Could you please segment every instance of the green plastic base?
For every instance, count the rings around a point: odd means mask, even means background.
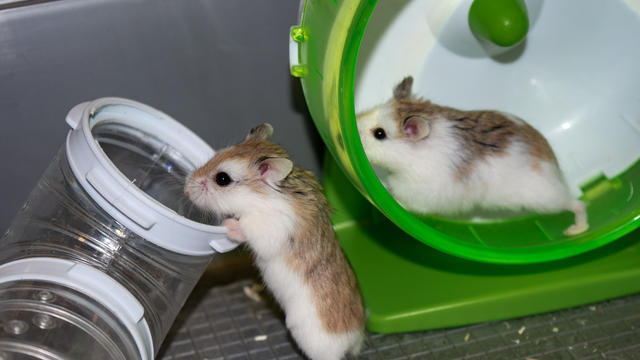
[[[385,218],[358,193],[330,159],[325,166],[325,188],[327,196],[334,209],[334,222],[338,236],[358,278],[366,306],[369,312],[368,327],[369,331],[385,333],[413,331],[458,326],[474,323],[518,317],[596,302],[640,291],[640,231],[635,231],[599,249],[560,261],[530,265],[498,265],[472,262],[441,253],[411,238]]]

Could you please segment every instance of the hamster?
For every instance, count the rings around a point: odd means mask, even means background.
[[[268,140],[274,130],[268,123],[253,128],[244,141],[219,152],[203,166],[189,175],[185,187],[185,193],[197,207],[231,217],[224,221],[230,239],[247,244],[254,254],[256,262],[266,284],[286,314],[286,325],[302,351],[313,360],[335,360],[343,358],[347,353],[357,354],[363,344],[365,317],[360,291],[354,274],[338,242],[330,220],[330,208],[319,183],[311,173],[294,165],[285,150]]]
[[[384,174],[383,183],[398,202],[409,211],[420,214],[455,216],[472,213],[477,210],[552,213],[568,210],[575,214],[575,223],[563,231],[566,236],[576,235],[588,230],[588,224],[585,204],[571,196],[554,153],[545,138],[524,120],[512,115],[495,111],[463,111],[414,98],[411,94],[412,77],[406,77],[395,88],[391,100],[357,116],[358,131],[366,155],[377,173]]]

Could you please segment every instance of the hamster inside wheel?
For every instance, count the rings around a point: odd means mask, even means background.
[[[481,8],[492,1],[474,0],[324,1],[306,0],[302,9],[300,25],[291,30],[291,74],[300,77],[310,113],[334,161],[324,172],[329,199],[334,207],[347,206],[335,216],[348,222],[373,223],[378,212],[365,209],[370,203],[404,234],[419,241],[398,239],[384,251],[400,254],[403,246],[421,252],[416,243],[449,255],[473,269],[511,265],[516,273],[530,264],[525,272],[534,273],[557,265],[543,266],[586,256],[621,238],[640,237],[635,229],[640,225],[640,69],[637,63],[640,53],[640,0],[551,1],[539,0],[494,0],[494,8]],[[418,216],[408,212],[393,199],[376,176],[367,159],[359,139],[355,114],[389,100],[395,85],[406,75],[414,76],[414,94],[435,103],[462,109],[493,109],[518,115],[539,130],[551,144],[572,193],[587,204],[590,229],[576,236],[565,236],[562,232],[571,222],[571,213],[547,214],[480,222]],[[332,181],[344,175],[364,196],[361,205],[348,204],[336,194],[341,186]],[[358,266],[376,260],[363,258],[365,251],[347,244],[345,248],[358,274]],[[419,255],[412,254],[411,264],[427,267]],[[547,309],[541,307],[513,313],[519,314]],[[402,325],[394,329],[425,328]],[[386,236],[382,230],[372,238]],[[578,304],[587,298],[563,304]],[[358,234],[370,236],[371,231]]]

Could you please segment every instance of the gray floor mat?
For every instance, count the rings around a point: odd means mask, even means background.
[[[388,335],[368,334],[367,346],[357,359],[489,359],[493,360],[506,359],[540,360],[561,359],[640,359],[640,294],[591,305],[517,319],[479,324],[460,328]],[[252,289],[253,280],[242,280],[227,285],[208,288],[201,286],[196,289],[185,305],[158,355],[158,359],[169,360],[200,359],[304,359],[285,329],[282,314],[267,293]]]

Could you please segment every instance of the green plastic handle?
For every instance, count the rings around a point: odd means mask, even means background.
[[[470,28],[475,35],[503,47],[509,47],[517,44],[523,40],[527,34],[529,26],[529,21],[527,9],[523,0],[474,0],[469,10],[468,21]]]

